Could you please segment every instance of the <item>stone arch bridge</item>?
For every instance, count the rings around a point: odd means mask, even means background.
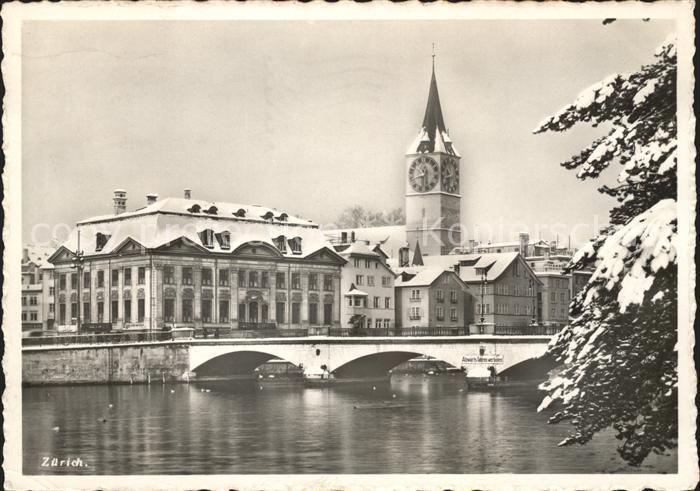
[[[303,338],[191,340],[189,347],[189,369],[198,376],[228,376],[252,374],[255,368],[272,359],[282,359],[300,367],[307,377],[325,371],[339,378],[357,378],[385,376],[390,369],[410,359],[423,355],[444,361],[453,366],[460,367],[463,363],[490,364],[490,359],[500,375],[516,374],[544,354],[551,336],[507,336],[472,335],[451,337],[391,337],[355,338],[311,337]]]

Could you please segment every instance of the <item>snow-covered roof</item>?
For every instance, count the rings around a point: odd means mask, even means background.
[[[393,225],[389,226],[324,230],[324,233],[329,240],[336,240],[341,237],[343,232],[347,233],[348,237],[354,232],[356,241],[368,241],[371,249],[376,245],[379,245],[384,252],[389,258],[398,257],[399,249],[408,246],[406,235],[406,229],[405,225]]]
[[[347,292],[345,292],[344,296],[367,296],[369,295],[365,292],[358,289],[357,288],[353,282]]]
[[[401,277],[397,278],[395,285],[397,288],[402,287],[423,287],[432,285],[443,273],[454,274],[454,271],[446,270],[440,267],[423,267],[418,270],[417,274],[411,278],[405,281],[401,281]]]
[[[56,250],[56,246],[43,246],[31,244],[27,244],[24,248],[26,252],[26,256],[27,262],[31,262],[38,267],[48,269],[54,268],[52,264],[47,261]]]
[[[370,247],[368,243],[364,241],[356,241],[345,247],[341,250],[337,250],[338,254],[345,256],[351,256],[355,255],[359,256],[363,256],[380,257],[380,254],[376,252]]]
[[[506,252],[504,253],[487,253],[461,254],[437,256],[424,256],[423,260],[426,267],[436,267],[444,269],[452,269],[459,264],[459,277],[464,281],[468,283],[481,281],[481,269],[487,268],[486,280],[491,281],[500,277],[503,273],[519,256],[519,252]],[[524,262],[526,268],[531,269]]]
[[[113,253],[131,239],[147,249],[155,249],[182,239],[206,251],[218,253],[232,253],[241,245],[251,242],[276,246],[272,240],[284,236],[287,248],[279,254],[288,257],[306,257],[324,248],[333,249],[317,225],[302,219],[284,215],[281,211],[257,205],[247,205],[178,198],[167,198],[135,211],[90,218],[79,222],[62,246],[71,251],[78,249],[78,237],[80,233],[80,248],[86,256]],[[206,248],[200,233],[210,229],[214,234],[229,234],[229,247],[225,247],[225,242],[216,239]],[[301,251],[295,253],[288,241],[295,238],[300,238]],[[107,240],[100,249],[97,245],[97,234],[103,234]]]

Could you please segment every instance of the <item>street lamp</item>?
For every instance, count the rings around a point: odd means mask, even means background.
[[[81,309],[82,305],[81,292],[82,288],[81,287],[82,275],[84,258],[84,254],[80,247],[80,231],[78,228],[77,235],[77,244],[76,251],[73,255],[71,267],[77,271],[77,297],[76,301],[77,307],[77,332],[81,333]]]
[[[484,305],[484,298],[486,281],[486,277],[487,273],[485,268],[480,268],[481,280],[481,293],[480,316],[480,321],[479,328],[480,334],[484,334],[484,325],[485,321],[484,314],[485,310]]]
[[[529,281],[529,286],[530,294],[532,298],[532,316],[531,325],[536,325],[536,314],[535,295],[536,297],[534,290],[534,282],[532,278],[530,278]]]

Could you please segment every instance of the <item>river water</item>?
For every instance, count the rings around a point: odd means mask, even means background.
[[[33,387],[23,388],[23,449],[25,474],[202,474],[295,473],[506,473],[676,472],[676,452],[668,456],[651,456],[640,469],[627,466],[615,452],[617,442],[610,433],[597,436],[589,445],[561,448],[556,445],[567,435],[568,425],[546,425],[547,416],[534,411],[542,396],[534,389],[512,389],[495,393],[465,391],[460,377],[404,377],[381,383],[366,383],[310,389],[291,382],[226,381],[195,384]],[[82,467],[51,466],[52,459],[72,459]]]

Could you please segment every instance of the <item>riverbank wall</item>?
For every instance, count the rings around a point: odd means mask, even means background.
[[[62,349],[45,349],[23,350],[22,357],[22,380],[24,385],[41,385],[123,383],[174,382],[186,381],[191,375],[189,371],[189,346],[185,344],[140,344],[130,345],[115,345],[80,347],[73,346]]]

